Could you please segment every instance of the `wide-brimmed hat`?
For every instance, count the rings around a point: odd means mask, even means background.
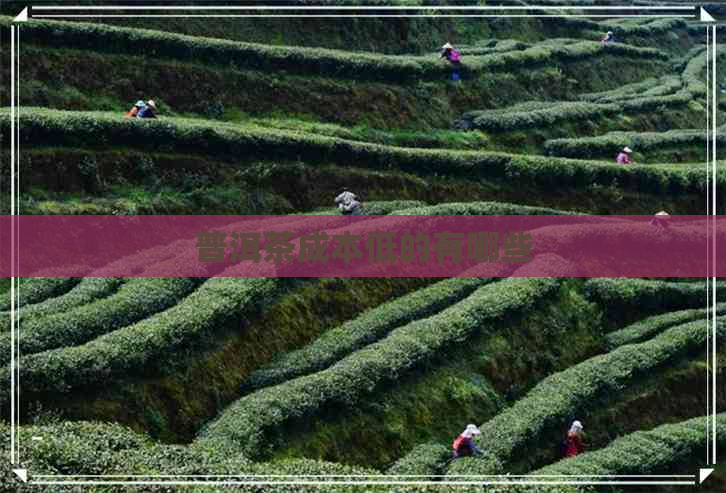
[[[154,101],[153,100],[149,100],[148,99],[147,104],[150,106],[155,109],[157,108]]]
[[[142,100],[138,100],[135,104],[134,106],[141,108],[142,107],[146,106],[146,103]]]
[[[450,43],[446,42],[442,47],[442,49],[453,49],[453,47]]]
[[[581,431],[583,430],[583,426],[581,422],[577,420],[574,420],[572,424],[570,430],[572,432]]]
[[[664,217],[670,216],[668,215],[670,214],[665,211],[660,211],[655,214],[657,216],[666,216]]]
[[[623,152],[627,153],[631,153],[633,152],[632,149],[631,149],[627,146],[623,148]]]
[[[477,426],[473,424],[469,424],[463,432],[464,436],[470,437],[474,435],[481,435],[481,432]]]
[[[612,31],[608,31],[607,34],[608,35],[613,35],[613,32]]]

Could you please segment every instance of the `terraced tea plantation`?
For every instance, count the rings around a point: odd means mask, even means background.
[[[227,485],[232,491],[531,492],[626,491],[613,486],[456,486],[450,482],[474,475],[695,475],[703,465],[707,443],[705,379],[717,373],[717,443],[726,447],[726,284],[718,284],[716,314],[707,309],[706,280],[695,278],[471,277],[441,278],[241,278],[234,270],[202,270],[193,278],[109,277],[104,266],[79,263],[75,276],[22,278],[19,291],[20,458],[30,475],[146,477],[287,476],[327,481],[368,477],[368,485]],[[21,25],[20,108],[20,210],[22,214],[275,214],[275,226],[293,227],[289,214],[337,215],[333,200],[343,186],[360,195],[367,215],[620,214],[706,214],[706,40],[702,24],[679,18],[455,18],[433,15],[423,18],[165,19],[31,20]],[[0,373],[9,382],[12,339],[10,281],[0,282]],[[113,484],[41,487],[23,483],[5,469],[0,491],[132,491]],[[484,454],[452,460],[452,441],[472,422],[482,430],[476,441]],[[560,446],[573,419],[584,423],[585,453],[565,459]],[[189,260],[160,248],[147,251],[134,267],[141,277],[164,263]],[[707,317],[715,316],[720,355],[716,369],[706,366]],[[10,87],[0,86],[0,139],[10,142]],[[462,51],[460,81],[436,50],[447,41]],[[156,101],[156,119],[123,117],[138,99]],[[221,491],[210,486],[135,485],[134,491]],[[568,273],[567,261],[542,254],[533,259],[559,276]],[[726,491],[726,471],[720,466],[699,491]],[[17,4],[0,7],[0,30],[7,41]],[[726,171],[716,174],[719,213],[726,213]],[[9,412],[1,420],[3,454],[11,450]],[[632,165],[614,161],[624,146],[632,148]],[[10,410],[10,389],[2,386],[0,404]],[[1,213],[10,213],[9,195],[3,188]],[[1,168],[0,186],[8,187],[10,168]],[[635,491],[682,491],[669,487],[638,487]],[[607,30],[615,33],[614,45],[599,42]],[[8,42],[0,44],[3,61],[11,56]],[[2,78],[10,80],[9,64],[1,65]]]

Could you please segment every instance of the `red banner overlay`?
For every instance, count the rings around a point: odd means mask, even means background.
[[[726,219],[699,216],[666,216],[514,215],[471,216],[351,216],[329,215],[248,216],[53,216],[0,216],[1,245],[0,276],[61,277],[71,276],[178,277],[395,277],[425,276],[430,277],[480,276],[559,277],[599,276],[700,277],[726,275],[726,262],[707,263],[707,244],[722,244],[726,234]]]

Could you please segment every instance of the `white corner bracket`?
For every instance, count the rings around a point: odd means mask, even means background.
[[[699,471],[699,484],[701,484],[714,472],[714,468],[701,468]]]
[[[27,22],[28,20],[28,7],[26,7],[14,18],[14,22]]]
[[[703,22],[716,22],[716,20],[702,7],[700,7],[700,21]]]
[[[27,483],[28,479],[27,469],[14,469],[13,472],[25,483]]]

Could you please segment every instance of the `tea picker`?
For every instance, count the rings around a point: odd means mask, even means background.
[[[461,56],[459,51],[455,50],[451,44],[447,42],[447,43],[442,46],[442,50],[440,56],[441,59],[445,58],[449,62],[452,67],[452,80],[456,81],[460,81]]]
[[[343,215],[362,215],[362,205],[355,194],[351,192],[346,188],[343,188],[341,193],[335,198],[335,203]]]

